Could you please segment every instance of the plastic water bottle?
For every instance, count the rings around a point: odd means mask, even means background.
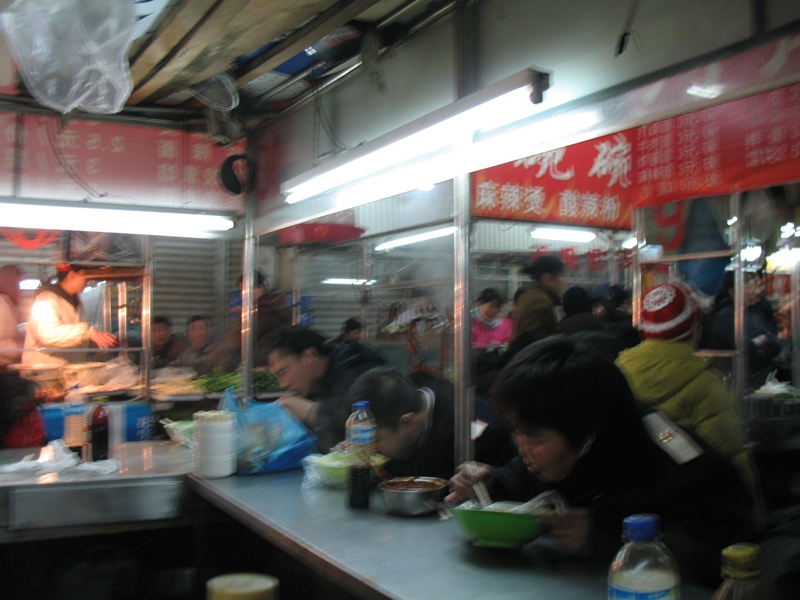
[[[680,576],[676,561],[669,550],[660,540],[660,518],[653,514],[635,514],[623,519],[623,546],[619,551],[611,565],[608,576],[608,600],[680,600]]]
[[[369,508],[371,474],[370,459],[375,450],[375,441],[376,423],[373,414],[369,411],[369,401],[360,401],[353,404],[353,411],[346,421],[346,434],[350,457],[348,475],[348,505],[353,508]]]
[[[760,591],[760,581],[761,569],[760,548],[757,544],[745,543],[740,543],[726,547],[722,552],[722,566],[721,573],[725,580],[713,595],[712,600],[761,600],[763,596]]]
[[[93,461],[107,460],[109,457],[109,414],[107,402],[99,401],[92,412],[91,427],[91,453]]]

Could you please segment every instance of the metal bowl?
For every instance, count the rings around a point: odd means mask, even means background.
[[[448,484],[447,480],[433,477],[399,477],[380,483],[378,487],[382,492],[387,512],[404,516],[416,516],[429,514],[436,511],[439,503]]]

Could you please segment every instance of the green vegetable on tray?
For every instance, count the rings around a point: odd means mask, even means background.
[[[196,382],[206,393],[219,393],[232,386],[237,392],[241,392],[243,386],[241,374],[234,372],[229,372],[225,373],[214,371],[214,372],[197,377]],[[270,370],[263,368],[258,368],[253,370],[253,382],[252,391],[254,394],[280,391],[280,386],[277,378]]]

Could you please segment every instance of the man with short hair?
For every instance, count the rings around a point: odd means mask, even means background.
[[[156,316],[153,320],[152,334],[153,348],[153,367],[157,369],[165,367],[176,360],[190,345],[189,341],[185,337],[174,334],[172,330],[172,324],[169,318],[162,316]]]
[[[187,323],[187,335],[190,345],[170,366],[189,367],[195,370],[198,375],[208,374],[213,371],[222,372],[231,372],[235,370],[237,364],[233,354],[222,345],[213,339],[213,326],[210,318],[204,315],[193,315]]]
[[[92,342],[102,349],[119,346],[119,340],[115,334],[99,330],[81,320],[79,295],[83,292],[88,280],[87,268],[79,265],[62,263],[57,268],[57,284],[43,284],[36,294],[26,329],[26,334],[22,359],[22,364],[67,364],[71,362],[79,362],[86,358],[78,354],[61,354],[55,349],[79,348]],[[39,350],[41,348],[55,351]]]
[[[329,344],[320,333],[299,325],[280,329],[273,334],[267,348],[268,365],[288,394],[277,400],[317,435],[319,451],[326,452],[344,439],[345,422],[347,415],[347,391],[358,376],[371,368],[385,364],[383,358],[374,351],[357,342],[335,343]]]
[[[370,409],[376,420],[376,451],[390,459],[384,467],[394,477],[413,476],[429,476],[449,479],[454,474],[455,426],[454,408],[455,396],[453,384],[445,378],[419,371],[404,377],[394,368],[376,367],[364,373],[351,385],[348,395],[350,404],[359,400],[370,400]],[[495,465],[503,464],[516,454],[510,452],[510,436],[507,429],[482,420],[473,422],[483,428],[475,443],[476,460]],[[480,399],[476,398],[476,414],[485,412]]]
[[[556,307],[560,305],[560,296],[563,283],[564,264],[557,256],[547,255],[539,258],[521,271],[529,275],[533,281],[532,287],[517,300],[514,310],[514,325],[512,338],[530,330],[545,337],[557,332],[558,318],[556,314]]]

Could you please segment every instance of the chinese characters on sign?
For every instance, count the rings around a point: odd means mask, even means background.
[[[72,121],[61,129],[57,118],[25,115],[22,130],[23,139],[18,151],[15,142],[18,130],[14,118],[4,118],[5,135],[3,139],[5,153],[4,172],[12,173],[15,166],[20,174],[20,196],[72,200],[82,199],[92,194],[114,201],[155,206],[224,210],[243,212],[243,197],[229,195],[218,182],[219,167],[229,155],[244,153],[244,141],[224,148],[206,141],[206,134],[80,120]]]
[[[611,228],[631,228],[631,208],[625,203],[626,189],[631,186],[630,175],[632,160],[630,141],[623,133],[606,138],[549,152],[475,173],[473,177],[474,193],[474,215],[483,217],[551,222]]]
[[[633,208],[664,204],[680,200],[718,195],[795,181],[800,170],[800,84],[795,84],[747,98],[726,103],[473,173],[473,214],[478,217],[535,221],[607,228],[630,229]]]

